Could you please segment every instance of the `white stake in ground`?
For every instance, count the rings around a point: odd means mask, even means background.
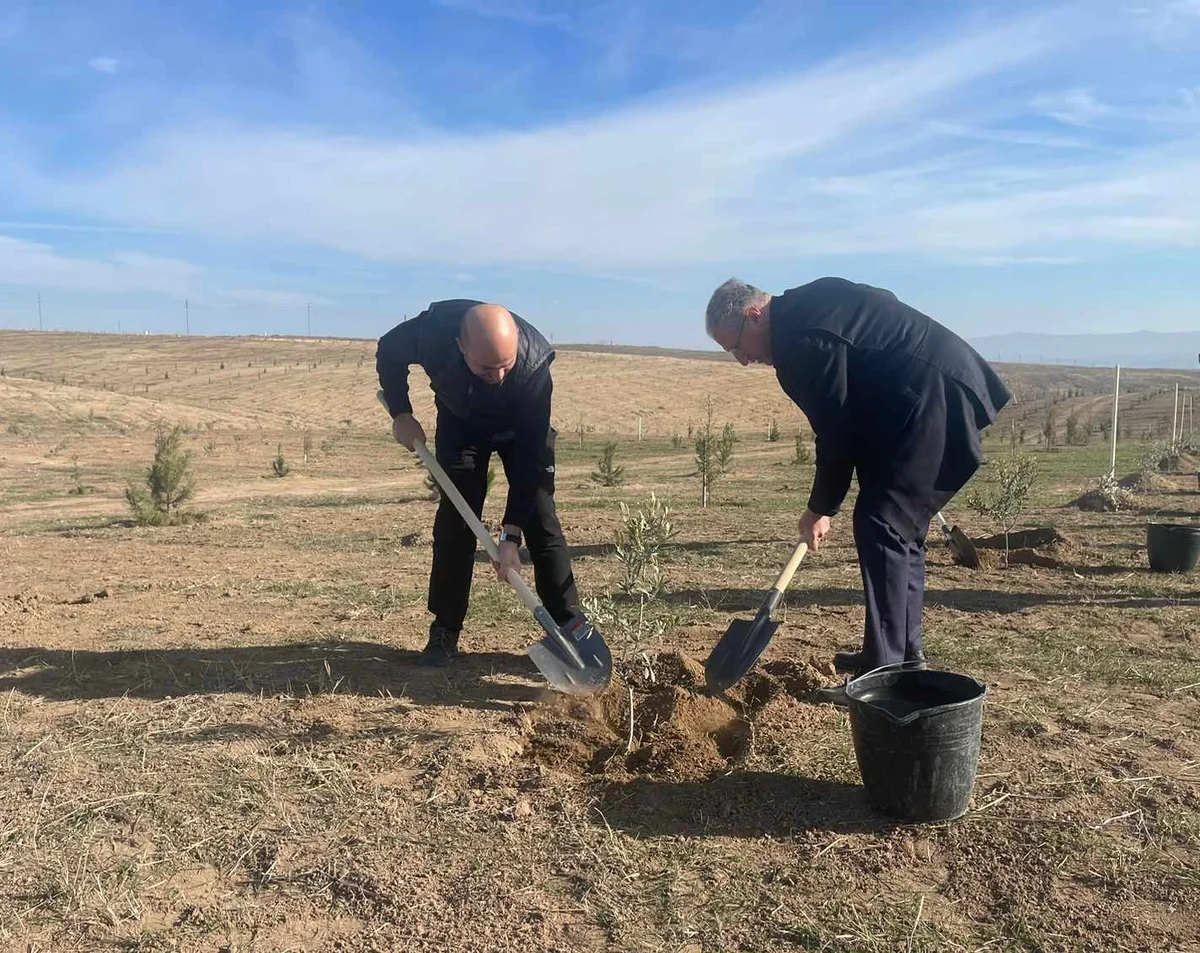
[[[1178,419],[1178,408],[1179,386],[1176,382],[1175,389],[1175,394],[1173,412],[1172,435],[1172,444],[1175,444],[1177,440],[1176,430]]]
[[[1120,366],[1116,365],[1115,369],[1114,392],[1114,399],[1112,421],[1111,447],[1110,460],[1110,478],[1115,478],[1115,471],[1117,436],[1119,401]]]

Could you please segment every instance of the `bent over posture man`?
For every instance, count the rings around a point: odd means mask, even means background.
[[[885,290],[830,276],[774,296],[733,278],[714,292],[705,313],[708,334],[743,364],[760,363],[775,367],[780,386],[807,416],[816,437],[816,472],[807,507],[799,522],[800,537],[816,552],[849,491],[852,474],[857,473],[859,492],[852,519],[866,599],[866,625],[862,650],[835,654],[836,669],[851,675],[903,660],[923,661],[921,622],[925,576],[925,540],[931,518],[970,478],[981,463],[980,431],[992,423],[1012,396],[988,363],[961,338]]]
[[[397,441],[411,450],[426,434],[413,416],[408,387],[409,366],[420,363],[429,378],[437,412],[434,455],[477,516],[483,510],[490,453],[499,454],[510,487],[499,540],[498,577],[505,581],[509,568],[519,568],[519,547],[523,531],[534,563],[536,590],[549,613],[559,625],[567,623],[579,606],[569,555],[554,504],[554,442],[557,435],[550,425],[552,386],[550,366],[556,355],[543,336],[527,322],[499,305],[467,300],[433,302],[427,310],[391,330],[380,339],[377,350],[377,370]],[[450,501],[443,497],[435,517],[428,608],[434,617],[419,664],[445,666],[459,654],[458,640],[468,606],[476,539]]]

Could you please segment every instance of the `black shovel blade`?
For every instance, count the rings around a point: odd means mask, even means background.
[[[761,613],[753,621],[735,620],[714,647],[705,663],[706,682],[710,692],[714,694],[722,692],[731,687],[749,672],[769,643],[779,626],[769,615]]]
[[[961,564],[972,569],[977,569],[980,565],[979,555],[973,543],[957,525],[948,530],[951,549]]]
[[[564,648],[559,639],[549,635],[527,647],[526,652],[553,688],[569,694],[588,695],[598,693],[611,682],[612,660],[610,651],[601,635],[586,618],[579,617],[560,629],[562,635],[569,639],[576,655],[583,663],[582,668]]]

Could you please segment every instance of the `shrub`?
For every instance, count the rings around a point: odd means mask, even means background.
[[[803,432],[797,432],[795,439],[795,447],[794,456],[792,461],[793,465],[803,465],[809,463],[812,457],[811,448]]]
[[[1005,564],[1008,565],[1009,549],[1009,534],[1028,504],[1037,479],[1037,464],[1034,457],[1022,454],[1008,456],[994,462],[991,467],[992,478],[991,484],[986,490],[972,489],[966,497],[967,504],[980,514],[992,520],[1005,536]]]
[[[669,507],[661,503],[652,492],[648,504],[631,511],[627,504],[621,503],[623,524],[616,534],[616,554],[623,568],[621,591],[628,595],[650,600],[657,598],[665,588],[666,572],[662,562],[662,550],[677,533],[671,521]]]
[[[604,486],[617,486],[623,483],[624,467],[616,465],[615,458],[618,447],[617,443],[609,441],[605,444],[598,462],[598,469],[590,475],[593,480]]]
[[[145,487],[129,485],[126,490],[126,498],[138,523],[144,525],[161,525],[179,522],[185,517],[182,506],[193,497],[196,487],[191,452],[183,449],[182,443],[184,432],[180,424],[168,430],[163,424],[156,429],[154,457],[145,477]]]

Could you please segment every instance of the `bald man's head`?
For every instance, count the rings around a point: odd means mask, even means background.
[[[516,364],[519,334],[515,319],[507,309],[497,304],[481,304],[472,307],[465,313],[460,331],[459,346],[466,364],[473,374],[490,384],[500,384]]]

